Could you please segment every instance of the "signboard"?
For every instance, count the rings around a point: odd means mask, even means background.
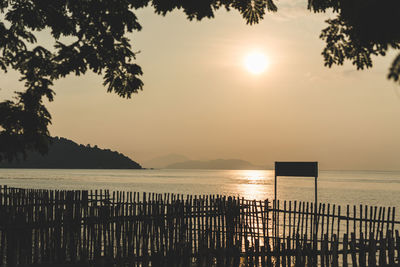
[[[318,177],[318,162],[275,162],[275,175],[278,176],[286,176],[307,177]]]

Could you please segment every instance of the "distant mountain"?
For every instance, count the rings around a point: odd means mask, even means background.
[[[179,162],[189,161],[190,159],[183,155],[177,154],[170,154],[162,156],[150,160],[143,163],[143,167],[144,166],[147,168],[164,168],[169,165]]]
[[[96,146],[92,147],[89,145],[79,145],[72,141],[65,138],[54,137],[51,144],[47,155],[43,156],[35,152],[28,153],[28,157],[26,161],[20,160],[19,162],[15,161],[10,163],[6,162],[0,162],[0,168],[48,168],[83,169],[141,169],[142,167],[137,163],[121,153],[107,149],[101,149]]]
[[[168,165],[166,168],[171,169],[223,169],[242,170],[261,169],[265,169],[262,167],[253,165],[249,162],[243,160],[237,159],[215,159],[217,160],[203,161],[193,161],[195,160],[189,161],[181,162]]]

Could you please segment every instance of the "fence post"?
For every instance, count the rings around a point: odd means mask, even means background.
[[[369,236],[369,240],[368,259],[368,266],[372,267],[376,267],[376,241],[373,234],[372,235],[372,231]]]
[[[335,233],[334,235],[333,233],[333,244],[331,245],[332,251],[332,266],[334,267],[338,267],[339,264],[338,259],[339,258],[338,253],[338,240]]]
[[[357,267],[358,266],[357,263],[356,246],[356,242],[355,233],[351,233],[351,237],[350,246],[352,261],[352,265],[353,267]]]
[[[394,242],[393,235],[391,230],[389,230],[387,231],[388,249],[389,265],[392,266],[396,265],[395,264],[394,253]]]
[[[343,256],[342,261],[343,267],[347,267],[348,265],[348,254],[347,256],[348,250],[348,235],[345,233],[343,237]]]
[[[383,231],[380,231],[379,234],[380,239],[379,242],[380,243],[379,248],[379,266],[386,266],[386,238],[384,238],[383,233]]]

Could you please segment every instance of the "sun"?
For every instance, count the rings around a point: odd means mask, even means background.
[[[257,75],[263,73],[266,69],[268,65],[268,61],[266,57],[263,53],[257,52],[253,52],[248,54],[247,54],[244,60],[244,65],[247,70],[248,71],[253,74]]]

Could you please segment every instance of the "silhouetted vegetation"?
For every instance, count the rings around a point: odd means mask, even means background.
[[[20,78],[25,84],[25,91],[18,92],[15,101],[5,101],[0,104],[0,161],[5,159],[10,160],[21,154],[26,156],[27,151],[35,150],[42,154],[46,153],[49,135],[48,126],[51,122],[51,116],[43,103],[43,97],[53,102],[54,92],[52,88],[53,82],[70,74],[80,75],[89,70],[102,75],[108,92],[113,92],[122,97],[129,98],[143,88],[143,84],[139,77],[142,73],[141,67],[134,63],[135,55],[125,34],[142,29],[133,11],[151,5],[157,14],[165,15],[170,12],[177,9],[183,10],[189,20],[214,17],[215,11],[221,8],[237,10],[249,24],[257,23],[264,18],[266,11],[278,11],[273,0],[205,0],[199,1],[179,0],[175,1],[157,0],[121,0],[107,1],[87,0],[83,1],[19,0],[0,0],[0,68],[5,71],[12,69],[20,73]],[[385,55],[390,48],[400,49],[400,29],[398,21],[398,14],[400,10],[400,0],[308,0],[308,9],[315,12],[335,11],[337,18],[326,21],[329,25],[320,36],[327,43],[323,53],[326,67],[349,60],[359,69],[372,67],[372,55]],[[36,34],[44,29],[48,29],[55,42],[52,50],[37,44]],[[400,81],[400,53],[392,64],[388,77],[396,81]]]
[[[0,168],[59,168],[90,169],[141,169],[140,165],[121,153],[107,149],[101,149],[96,146],[92,147],[89,145],[80,145],[68,139],[55,137],[56,138],[51,138],[51,143],[49,147],[48,154],[44,156],[37,152],[29,152],[27,160],[23,161],[4,162],[0,163]]]

